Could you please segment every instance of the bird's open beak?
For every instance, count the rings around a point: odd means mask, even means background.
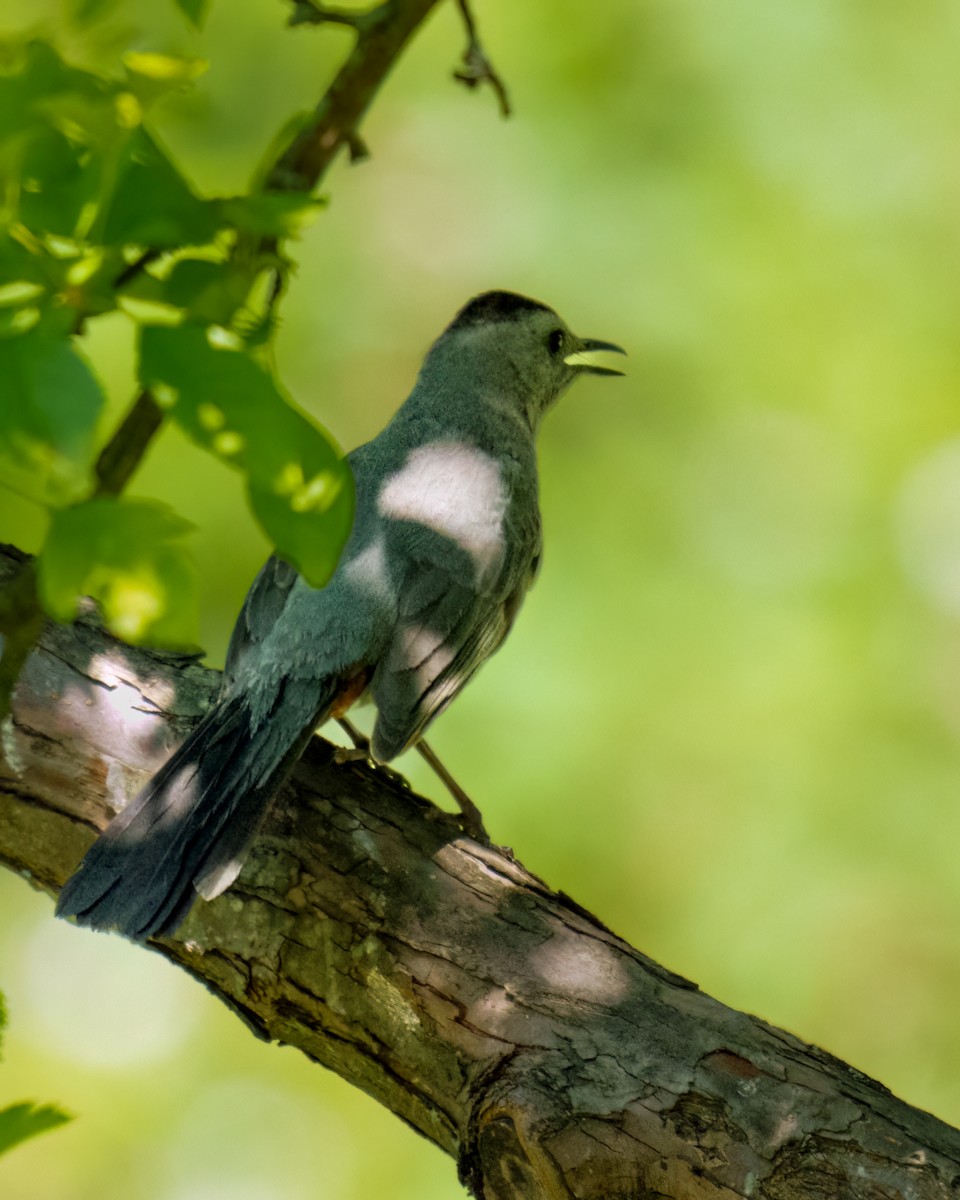
[[[623,376],[624,372],[616,369],[600,366],[587,362],[581,361],[583,355],[599,351],[617,353],[626,355],[626,351],[621,347],[613,343],[597,339],[578,339],[578,348],[564,359],[565,363],[579,372],[613,376]]]

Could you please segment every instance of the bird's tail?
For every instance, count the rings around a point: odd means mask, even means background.
[[[198,893],[210,900],[232,884],[272,798],[315,727],[310,713],[293,721],[289,712],[253,728],[243,698],[232,698],[216,705],[176,752],[98,838],[60,893],[56,913],[97,929],[114,929],[137,941],[174,932]],[[320,704],[314,715],[319,719],[327,705]]]

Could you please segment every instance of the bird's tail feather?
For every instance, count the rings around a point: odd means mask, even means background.
[[[78,869],[61,891],[56,913],[97,929],[114,929],[137,940],[170,934],[184,918],[198,892],[210,900],[233,883],[273,795],[314,729],[309,717],[296,721],[268,721],[252,730],[249,714],[241,697],[219,703],[91,847]]]

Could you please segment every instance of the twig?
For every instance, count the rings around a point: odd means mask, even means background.
[[[114,281],[114,288],[118,290],[135,278],[146,266],[160,256],[160,251],[153,248],[147,248],[132,262],[127,265]]]
[[[142,391],[122,423],[100,454],[95,469],[97,483],[95,495],[117,495],[122,492],[144,455],[148,445],[163,423],[163,413],[156,401],[148,391]]]
[[[493,88],[497,96],[502,117],[506,118],[511,115],[511,108],[507,91],[504,82],[488,58],[479,39],[469,0],[457,0],[458,7],[466,27],[468,38],[468,45],[462,57],[464,68],[453,73],[455,79],[471,89],[487,81]]]

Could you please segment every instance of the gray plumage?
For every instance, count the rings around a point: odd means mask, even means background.
[[[274,556],[263,567],[249,592],[231,639],[219,701],[186,741],[99,838],[61,893],[57,912],[97,928],[112,928],[137,939],[173,932],[198,893],[210,899],[233,883],[267,807],[317,725],[364,690],[378,707],[371,755],[385,763],[412,745],[504,639],[540,563],[541,539],[535,440],[542,417],[579,372],[620,373],[568,359],[585,350],[620,348],[574,337],[552,309],[513,293],[491,292],[470,301],[429,351],[411,395],[381,434],[349,455],[357,490],[355,523],[338,567],[325,588],[313,589],[286,563]]]

